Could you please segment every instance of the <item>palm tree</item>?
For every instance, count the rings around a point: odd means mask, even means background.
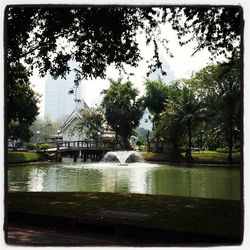
[[[159,149],[159,137],[156,131],[160,117],[160,115],[164,110],[166,108],[168,95],[168,86],[166,85],[159,79],[158,81],[154,81],[148,80],[145,83],[146,94],[143,98],[144,108],[147,108],[152,116],[153,129],[155,137],[156,137],[156,146],[157,152]]]
[[[193,131],[200,121],[202,121],[205,116],[206,109],[204,107],[203,103],[196,97],[194,93],[191,89],[186,86],[182,87],[184,88],[178,90],[180,96],[175,99],[170,101],[170,104],[172,108],[172,118],[173,124],[178,124],[178,123],[182,125],[186,131],[188,136],[188,146],[186,152],[186,157],[188,161],[192,161],[193,160],[191,152],[192,142],[192,133]]]
[[[233,159],[232,158],[232,152],[234,141],[234,137],[235,133],[239,133],[240,129],[240,86],[238,80],[231,81],[228,79],[220,79],[222,80],[218,85],[217,91],[212,95],[211,95],[209,99],[210,105],[210,109],[213,114],[213,119],[219,123],[221,130],[225,133],[225,137],[227,141],[228,149],[229,149],[228,162],[232,163]]]
[[[228,161],[232,164],[232,152],[234,141],[235,135],[240,133],[240,127],[241,123],[240,118],[241,111],[240,110],[241,105],[240,68],[240,60],[236,59],[228,63],[223,63],[215,65],[210,66],[202,70],[202,71],[197,78],[200,82],[200,87],[201,91],[206,91],[206,100],[207,106],[209,110],[210,116],[210,123],[214,124],[215,127],[219,128],[224,135],[229,149]]]

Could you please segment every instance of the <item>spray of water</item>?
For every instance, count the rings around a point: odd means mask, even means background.
[[[111,151],[107,153],[106,153],[103,159],[105,161],[115,161],[117,159],[119,161],[120,165],[127,165],[127,159],[132,157],[133,155],[133,161],[142,161],[142,158],[140,154],[136,151]]]

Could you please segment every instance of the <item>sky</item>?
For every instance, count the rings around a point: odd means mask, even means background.
[[[178,40],[175,31],[174,32],[168,23],[162,29],[162,35],[169,40],[168,46],[174,57],[170,58],[164,51],[163,49],[160,49],[160,57],[168,66],[170,71],[169,74],[170,75],[176,79],[190,77],[192,73],[197,71],[204,67],[210,62],[209,57],[210,53],[206,50],[197,53],[193,56],[191,56],[194,50],[195,43],[193,42],[182,47],[178,44]],[[86,103],[90,106],[94,106],[100,104],[101,100],[101,90],[109,88],[109,78],[116,79],[119,77],[119,71],[115,69],[115,67],[111,65],[107,69],[106,79],[101,79],[99,78],[91,80],[83,80],[83,97]],[[144,83],[147,71],[148,70],[146,60],[150,58],[153,54],[153,46],[145,46],[145,41],[141,35],[138,35],[138,41],[143,59],[137,68],[126,68],[129,72],[133,72],[135,76],[131,76],[129,80],[132,82],[139,91],[142,96],[145,90]],[[33,87],[35,91],[44,96],[44,84],[47,78],[48,77],[40,78],[38,75],[38,71],[34,71],[33,75],[30,79]],[[40,104],[40,116],[44,117],[44,99],[42,96]]]

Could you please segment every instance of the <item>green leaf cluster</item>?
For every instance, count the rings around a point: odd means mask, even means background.
[[[133,133],[133,129],[135,129],[139,124],[141,118],[143,114],[142,100],[137,97],[139,93],[137,89],[133,87],[132,83],[128,82],[122,83],[122,79],[120,78],[116,81],[110,79],[110,85],[109,89],[103,91],[102,93],[104,96],[102,103],[102,107],[104,108],[106,120],[111,127],[116,133],[118,135],[122,138],[124,148],[128,148],[129,144],[128,140]]]

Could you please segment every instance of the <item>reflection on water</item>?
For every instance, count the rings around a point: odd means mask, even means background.
[[[126,192],[137,193],[160,194],[175,195],[197,197],[226,199],[239,200],[240,196],[240,169],[219,167],[177,167],[165,165],[142,163],[132,163],[127,166],[119,166],[115,163],[76,163],[72,164],[66,163],[67,164],[41,165],[33,165],[9,167],[8,176],[10,190],[23,191],[86,191],[109,192]]]

